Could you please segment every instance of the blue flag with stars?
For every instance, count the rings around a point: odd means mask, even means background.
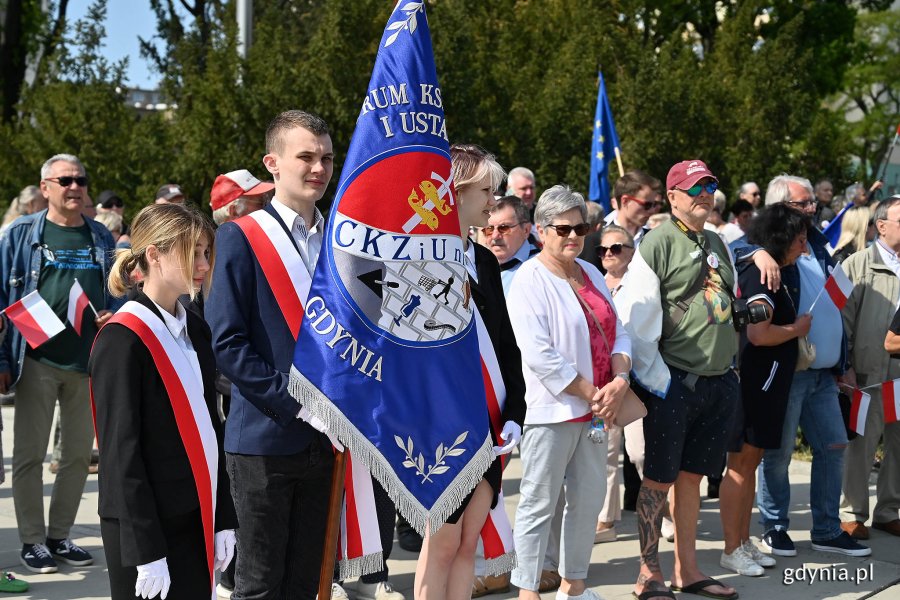
[[[611,207],[610,199],[611,195],[608,179],[609,171],[608,166],[611,161],[615,160],[615,152],[620,146],[606,90],[604,78],[601,71],[599,75],[599,86],[594,123],[591,156],[589,199],[600,203],[608,214]]]

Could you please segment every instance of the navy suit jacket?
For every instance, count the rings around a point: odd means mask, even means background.
[[[296,344],[260,266],[242,230],[235,223],[225,223],[217,230],[215,264],[210,293],[205,305],[205,316],[211,328],[217,367],[232,383],[231,405],[225,432],[225,450],[230,453],[253,455],[288,455],[302,452],[312,441],[330,449],[328,438],[295,417],[301,405],[288,393],[289,376]],[[263,209],[275,217],[285,230],[296,250],[296,246],[288,229],[272,206],[268,205]]]

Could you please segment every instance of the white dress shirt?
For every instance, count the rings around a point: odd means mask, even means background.
[[[178,347],[184,354],[192,368],[202,389],[203,389],[203,379],[196,351],[194,349],[187,330],[187,323],[186,310],[180,302],[176,301],[175,306],[175,315],[171,314],[151,299],[162,316],[164,324],[172,335]]]
[[[279,201],[274,197],[271,203],[276,212],[288,228],[299,249],[300,254],[309,274],[313,275],[323,241],[324,218],[318,208],[314,208],[314,222],[312,226],[308,226],[304,218],[295,211]]]

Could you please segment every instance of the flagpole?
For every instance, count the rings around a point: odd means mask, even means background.
[[[813,302],[810,306],[809,310],[806,313],[811,314],[814,307],[819,298],[820,298],[822,294],[825,290],[824,286],[818,293]]]
[[[620,177],[624,177],[624,170],[619,147],[614,147],[614,152]]]
[[[334,573],[334,566],[340,529],[341,506],[344,489],[346,452],[337,452],[335,455],[329,501],[322,561],[321,566],[317,600],[331,600],[331,592]]]

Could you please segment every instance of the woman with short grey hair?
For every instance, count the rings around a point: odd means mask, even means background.
[[[548,546],[552,519],[565,479],[566,491],[560,543],[559,575],[563,578],[556,599],[597,600],[597,594],[585,586],[595,526],[605,496],[607,446],[602,422],[612,424],[628,389],[631,343],[617,315],[602,273],[592,265],[578,258],[589,228],[583,196],[560,184],[545,191],[538,202],[534,218],[544,246],[535,259],[524,262],[513,279],[507,301],[513,329],[521,350],[526,389],[527,412],[521,446],[523,472],[514,533],[518,564],[512,575],[512,582],[520,588],[519,600],[538,600],[544,559]]]

